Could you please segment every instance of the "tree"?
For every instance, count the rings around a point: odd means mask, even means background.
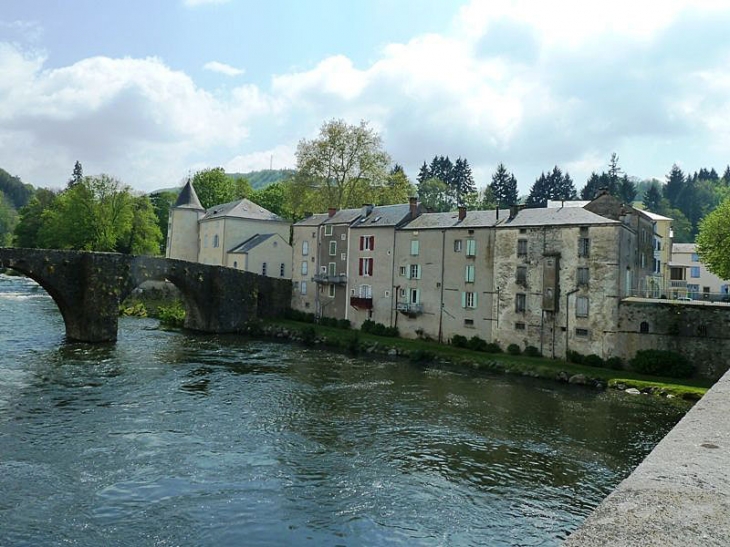
[[[428,166],[425,161],[424,161],[420,169],[416,180],[420,184],[431,178],[431,175]]]
[[[684,199],[684,193],[686,186],[686,182],[684,174],[677,164],[674,164],[671,169],[669,174],[667,174],[663,193],[672,208],[678,208],[682,199]]]
[[[567,172],[564,176],[558,166],[555,166],[552,172],[546,174],[542,173],[532,186],[526,203],[529,208],[546,207],[548,200],[573,200],[577,198],[577,194],[572,179]]]
[[[83,180],[83,170],[82,165],[78,159],[75,163],[72,175],[67,184],[69,188],[77,184]]]
[[[449,194],[449,187],[442,181],[436,178],[431,178],[420,184],[418,188],[419,195],[419,199],[426,209],[435,212],[445,212],[451,210],[452,206],[451,198]]]
[[[133,213],[130,230],[125,234],[120,234],[115,250],[122,253],[138,255],[145,254],[160,254],[163,240],[153,205],[148,196],[134,196],[132,204]]]
[[[728,165],[725,170],[721,179],[726,186],[730,186],[730,165]]]
[[[497,206],[504,208],[517,204],[518,197],[517,182],[513,174],[508,171],[502,162],[500,163],[492,177],[489,187]]]
[[[697,250],[702,262],[707,266],[708,270],[715,274],[722,279],[730,279],[730,199],[726,199],[720,206],[706,216],[700,224],[697,240]]]
[[[618,192],[620,200],[625,204],[632,205],[636,198],[637,193],[637,189],[635,184],[629,179],[627,175],[624,175],[620,180],[618,187]]]
[[[247,179],[233,179],[226,174],[222,167],[206,169],[196,172],[192,179],[192,183],[202,206],[206,209],[220,204],[227,203],[242,199],[246,197],[251,191]]]
[[[253,202],[281,217],[286,219],[293,220],[293,215],[287,197],[285,185],[283,182],[275,182],[261,189],[254,191],[248,198]]]
[[[27,205],[20,209],[19,214],[19,220],[14,232],[14,242],[16,246],[24,248],[37,248],[42,247],[39,238],[39,232],[43,224],[43,213],[52,206],[55,201],[58,194],[52,190],[43,188],[37,189]]]
[[[160,252],[164,253],[164,247],[167,240],[169,217],[169,213],[177,199],[178,193],[174,191],[161,191],[150,194],[149,198],[153,208],[156,218],[157,225],[161,233],[161,245]]]
[[[363,121],[357,126],[348,124],[342,120],[331,120],[323,124],[318,137],[311,140],[301,140],[297,147],[297,172],[291,182],[293,202],[292,207],[296,215],[300,215],[302,211],[322,211],[332,206],[339,209],[358,207],[364,203],[373,202],[377,189],[385,184],[387,176],[387,168],[390,163],[389,155],[383,150],[380,136]]]
[[[394,168],[387,177],[386,182],[383,186],[377,189],[377,197],[373,202],[378,205],[387,205],[407,202],[410,197],[416,195],[416,190],[406,175],[402,168],[398,170]]]
[[[457,204],[463,203],[465,196],[476,192],[476,188],[474,182],[471,168],[467,160],[459,157],[454,164],[450,175],[451,181],[451,189]]]
[[[658,214],[661,209],[662,191],[659,181],[652,181],[645,193],[643,201],[642,201],[644,209]]]
[[[20,209],[27,204],[33,195],[34,190],[31,185],[23,183],[21,179],[8,173],[8,172],[0,168],[0,192],[4,192],[6,203],[16,209]]]
[[[0,247],[9,246],[12,242],[13,231],[18,220],[18,216],[14,208],[10,205],[3,192],[0,190]]]

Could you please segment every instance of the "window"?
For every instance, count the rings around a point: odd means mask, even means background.
[[[331,276],[335,276],[336,274],[336,263],[334,262],[330,262],[328,265],[328,275]]]
[[[374,236],[360,236],[359,241],[359,247],[360,251],[374,250]]]
[[[410,272],[409,270],[410,275],[409,278],[414,279],[420,279],[421,277],[421,266],[416,264],[412,265],[410,265]]]
[[[406,297],[407,293],[405,288],[401,288],[399,291],[399,298],[400,300],[404,300]]]
[[[575,331],[575,335],[581,337],[587,337],[590,335],[590,331],[588,329],[582,328],[576,328]]]
[[[303,241],[302,244],[302,255],[304,256],[308,255],[309,249],[309,242],[307,241]]]
[[[413,289],[410,289],[409,302],[411,304],[419,304],[420,302],[420,290],[415,288],[411,288]]]
[[[218,248],[220,245],[220,239],[218,234],[215,234],[213,238],[213,246],[214,248]]]
[[[518,239],[517,244],[517,257],[523,257],[521,258],[527,257],[527,239]]]
[[[670,280],[677,280],[675,281],[685,280],[685,272],[684,268],[678,267],[673,267],[671,268],[670,269]]]
[[[303,261],[301,267],[301,274],[303,275],[307,275],[308,273],[308,263],[307,261]]]
[[[466,256],[471,257],[476,256],[476,241],[473,239],[467,239],[466,242]]]
[[[648,322],[644,321],[640,323],[640,333],[645,334],[649,333],[649,326]]]
[[[472,319],[465,319],[464,322],[464,326],[469,327],[473,327],[474,325],[474,320]]]
[[[527,281],[527,266],[518,266],[516,270],[516,283],[520,285],[526,285]]]
[[[405,266],[400,266],[399,271],[400,276],[405,277],[407,274],[407,267]]]
[[[643,253],[640,254],[641,263],[641,267],[644,268],[646,267],[646,255]]]
[[[470,283],[474,283],[475,275],[475,266],[470,264],[471,265],[466,265],[465,270],[465,282]]]
[[[384,296],[385,298],[389,298],[390,296],[390,292],[389,290],[385,290],[384,292]]]
[[[237,261],[234,261],[233,266],[234,268],[238,268],[238,264]]]
[[[284,277],[285,275],[285,263],[281,263],[280,266],[280,277]]]
[[[473,292],[462,292],[462,308],[469,308],[473,309],[477,307],[477,293]]]
[[[341,261],[346,261],[346,253],[341,253],[341,256],[340,254]]]
[[[362,298],[372,298],[372,287],[369,285],[365,285],[365,284],[359,286],[359,297]]]
[[[359,258],[359,275],[364,276],[373,276],[373,258]]]
[[[580,237],[578,243],[578,257],[590,257],[590,238]]]
[[[579,267],[577,270],[577,285],[588,285],[589,281],[589,268],[585,267]]]
[[[326,265],[322,265],[321,267],[320,265],[320,273],[322,274],[326,274],[327,272],[327,267]]]
[[[697,328],[697,335],[700,337],[707,337],[708,334],[707,325],[699,325]]]
[[[333,226],[331,225],[325,225],[324,232],[325,236],[331,236],[333,232]]]
[[[576,308],[575,313],[576,317],[588,317],[589,307],[589,301],[588,297],[578,296],[576,299]]]
[[[267,264],[268,263],[264,262],[262,264],[262,275],[265,276],[267,275]]]
[[[461,239],[458,239],[454,241],[454,252],[461,252],[462,250],[462,243],[463,243]]]
[[[522,313],[526,311],[526,294],[522,293],[517,293],[515,299],[515,312]]]
[[[515,330],[525,330],[526,326],[524,322],[519,322],[515,323]]]
[[[344,241],[345,241],[347,236],[346,237],[346,233],[342,233],[340,237],[341,240]]]
[[[690,274],[691,278],[699,278],[700,276],[700,267],[698,266],[692,266],[690,269]]]
[[[329,244],[329,256],[336,256],[337,252],[337,242],[335,241],[330,241]]]
[[[694,262],[699,262],[699,258],[697,253],[692,253],[691,257],[691,261]]]
[[[418,256],[419,252],[419,241],[417,240],[411,240],[411,248],[410,252],[411,256]]]
[[[330,298],[334,298],[336,293],[336,285],[332,284],[329,284],[328,287],[328,295]]]
[[[300,291],[302,295],[306,295],[307,293],[307,282],[305,281],[301,281],[301,291]]]

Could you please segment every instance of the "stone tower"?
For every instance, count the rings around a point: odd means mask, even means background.
[[[174,206],[170,209],[166,253],[167,258],[197,262],[199,254],[199,219],[204,215],[205,211],[200,202],[190,179],[189,179],[183,188]]]

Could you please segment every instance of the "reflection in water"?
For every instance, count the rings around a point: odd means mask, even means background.
[[[642,458],[679,418],[683,410],[666,402],[518,378],[478,376],[414,367],[402,362],[363,360],[285,345],[228,337],[197,337],[156,330],[154,320],[123,318],[117,345],[63,344],[63,323],[52,301],[24,280],[0,277],[0,512],[0,543],[11,545],[301,545],[557,545]]]

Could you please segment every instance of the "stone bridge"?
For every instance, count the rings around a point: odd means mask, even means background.
[[[291,305],[291,280],[275,279],[233,269],[156,257],[77,251],[33,249],[0,248],[0,268],[10,268],[29,277],[41,285],[54,300],[64,318],[67,339],[71,341],[96,342],[116,341],[117,335],[119,305],[138,285],[149,280],[169,280],[182,292],[186,310],[185,328],[210,333],[238,333],[253,319],[281,316]]]

